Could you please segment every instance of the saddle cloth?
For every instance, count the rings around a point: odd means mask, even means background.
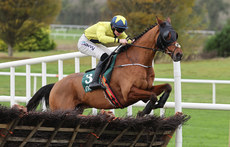
[[[116,108],[123,108],[122,104],[119,101],[116,97],[116,96],[112,90],[109,84],[110,82],[111,77],[114,66],[116,60],[117,54],[113,55],[111,55],[107,64],[100,77],[99,82],[101,84],[105,87],[105,90],[104,90],[111,104]],[[94,77],[95,69],[91,69],[91,70],[86,71],[82,79],[82,84],[84,89],[86,93],[91,91],[93,90],[89,88],[89,85],[92,81]]]

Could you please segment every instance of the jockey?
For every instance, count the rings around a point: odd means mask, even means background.
[[[128,28],[127,25],[127,20],[123,17],[124,16],[118,15],[112,18],[111,22],[103,22],[101,21],[91,26],[85,30],[83,35],[80,38],[78,42],[78,50],[84,54],[92,56],[98,59],[99,59],[99,61],[96,67],[95,74],[93,79],[89,86],[90,88],[94,90],[94,89],[103,88],[99,83],[99,77],[104,66],[105,65],[103,61],[110,55],[112,51],[111,51],[103,44],[114,43],[119,43],[123,45],[127,44],[128,43],[132,43],[132,42],[129,38],[124,31]]]

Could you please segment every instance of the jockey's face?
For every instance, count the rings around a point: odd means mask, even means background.
[[[121,35],[122,33],[123,32],[119,33],[115,28],[114,33],[117,37]]]

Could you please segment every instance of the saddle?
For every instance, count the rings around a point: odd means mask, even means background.
[[[106,59],[103,61],[106,62],[105,66],[102,71],[100,77],[100,83],[101,85],[101,80],[103,76],[105,76],[108,82],[109,81],[110,81],[111,76],[114,64],[115,64],[116,56],[117,56],[116,54],[114,55],[115,54],[111,55]],[[85,71],[85,73],[82,80],[83,88],[84,86],[85,92],[87,92],[91,91],[93,90],[88,87],[90,83],[91,83],[93,78],[94,78],[95,68]]]
[[[110,82],[111,77],[114,66],[116,60],[117,54],[114,53],[110,55],[104,62],[107,62],[105,67],[101,73],[99,81],[100,84],[106,88],[104,90],[111,104],[116,108],[123,108],[122,104],[119,101],[116,97],[116,96],[111,88],[109,84]],[[91,91],[93,90],[89,88],[89,85],[92,81],[94,76],[95,70],[95,68],[87,71],[86,71],[82,79],[82,84],[84,89],[86,93]]]

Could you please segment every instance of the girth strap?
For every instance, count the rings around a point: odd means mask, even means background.
[[[134,64],[126,64],[115,66],[116,67],[120,67],[133,66],[140,66],[146,68],[151,68],[153,66],[147,66],[142,64],[136,63],[132,63]]]

